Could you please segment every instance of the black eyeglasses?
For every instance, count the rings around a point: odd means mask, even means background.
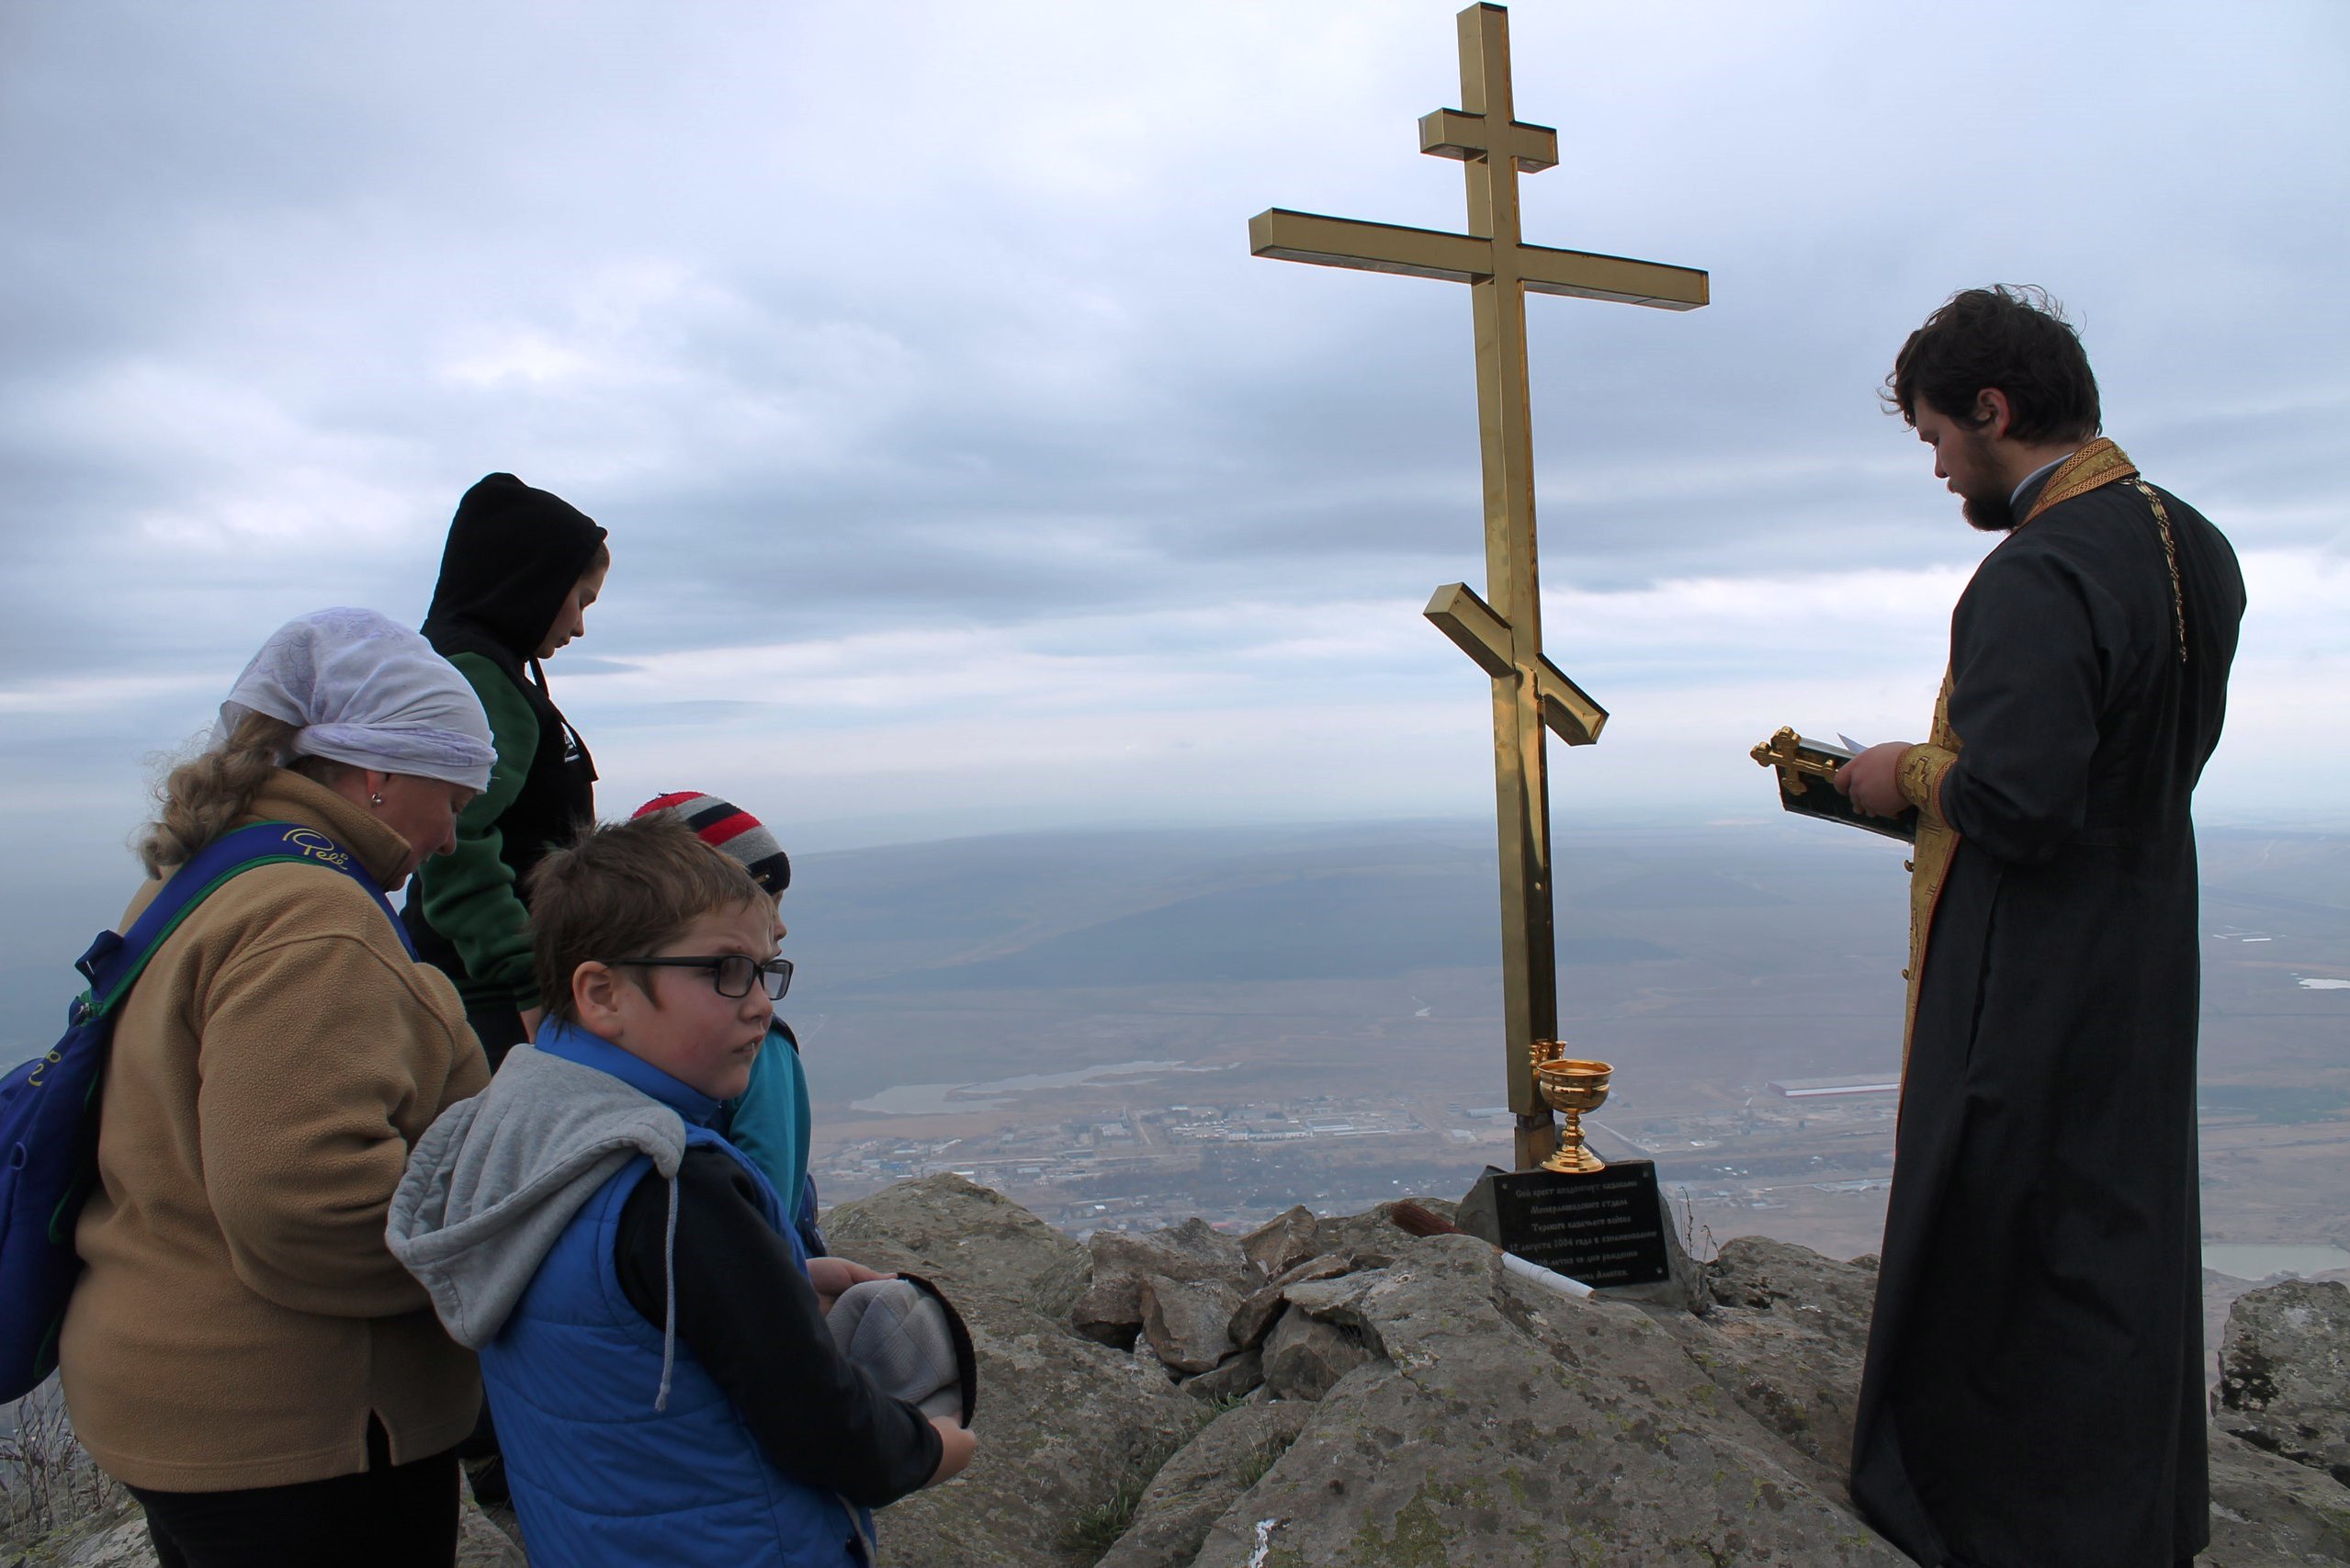
[[[762,962],[739,953],[703,957],[681,956],[638,958],[607,961],[613,965],[691,968],[709,972],[717,995],[730,999],[747,997],[755,980],[762,985],[770,999],[780,999],[787,993],[795,967],[792,960],[780,957]]]

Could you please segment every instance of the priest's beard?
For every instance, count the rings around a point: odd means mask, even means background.
[[[1982,496],[1962,496],[1962,516],[1975,529],[1987,532],[2009,532],[2017,526],[2017,521],[2007,493],[1999,492]]]

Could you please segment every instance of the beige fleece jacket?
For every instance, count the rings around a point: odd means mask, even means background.
[[[427,1457],[464,1439],[475,1423],[480,1391],[473,1357],[446,1338],[420,1287],[388,1252],[385,1216],[412,1145],[442,1111],[487,1085],[487,1064],[448,980],[409,959],[380,908],[345,874],[294,863],[243,872],[209,896],[164,944],[123,1007],[103,1095],[98,1177],[75,1235],[85,1266],[60,1340],[64,1391],[77,1434],[104,1470],[134,1486],[194,1493],[293,1483],[365,1471],[368,1415],[383,1422],[394,1463]],[[409,846],[367,811],[300,775],[281,772],[256,802],[254,818],[305,823],[344,844],[378,878],[397,873]],[[125,914],[125,928],[160,887],[150,882]]]

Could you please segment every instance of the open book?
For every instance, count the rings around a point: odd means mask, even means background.
[[[1857,754],[1850,749],[1807,739],[1783,726],[1768,740],[1753,748],[1750,754],[1757,764],[1775,770],[1783,808],[1793,813],[1841,823],[1908,842],[1916,840],[1916,811],[1907,807],[1896,818],[1880,818],[1860,811],[1833,784],[1836,772]]]

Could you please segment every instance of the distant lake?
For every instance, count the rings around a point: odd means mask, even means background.
[[[2331,1245],[2206,1245],[2202,1250],[2202,1266],[2240,1280],[2258,1281],[2277,1274],[2304,1275],[2350,1268],[2350,1252]]]

